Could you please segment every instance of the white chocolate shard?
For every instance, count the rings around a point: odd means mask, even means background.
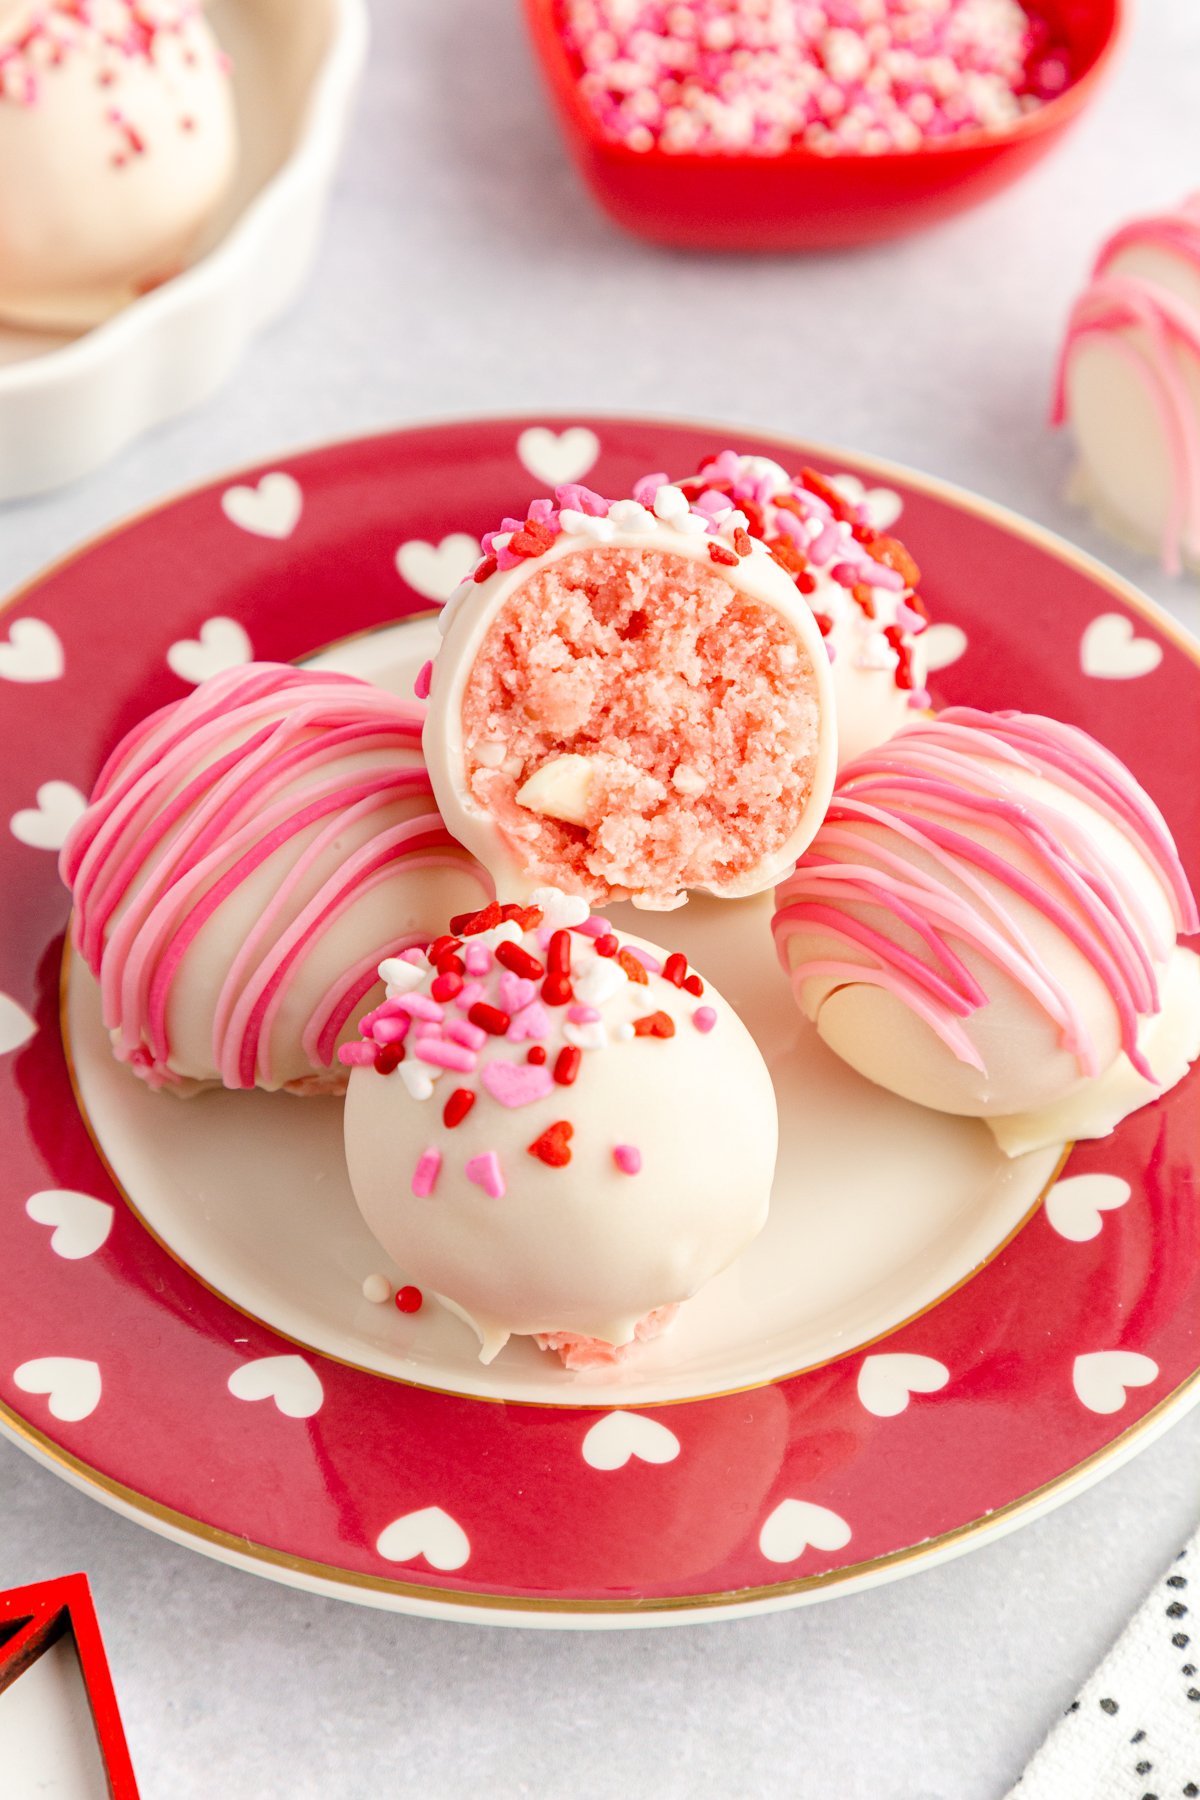
[[[594,764],[589,758],[568,753],[543,764],[522,786],[515,795],[517,804],[530,811],[576,825],[585,825],[589,819],[589,797],[594,775]]]

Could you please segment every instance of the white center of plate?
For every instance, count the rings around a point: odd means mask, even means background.
[[[761,1047],[774,1076],[782,1123],[779,1160],[769,1224],[746,1253],[683,1308],[673,1329],[615,1370],[569,1374],[527,1340],[515,1340],[485,1369],[470,1329],[431,1300],[414,1316],[363,1299],[362,1281],[374,1272],[404,1282],[360,1221],[345,1173],[339,1100],[216,1091],[185,1101],[149,1091],[111,1057],[94,982],[76,957],[70,960],[67,1018],[79,1094],[97,1140],[132,1205],[177,1258],[234,1305],[305,1346],[391,1377],[466,1394],[544,1403],[651,1404],[755,1385],[847,1354],[925,1310],[989,1259],[1029,1213],[1059,1164],[1057,1146],[1009,1161],[981,1123],[928,1112],[872,1087],[834,1058],[800,1017],[774,956],[770,896],[734,903],[698,899],[670,917],[668,937],[737,1008]],[[432,620],[360,637],[313,662],[365,676],[403,695],[437,640]],[[613,915],[627,929],[645,931],[646,918],[619,907]]]

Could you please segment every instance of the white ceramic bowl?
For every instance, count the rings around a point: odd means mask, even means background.
[[[208,397],[228,376],[253,332],[291,302],[308,272],[363,62],[368,32],[364,0],[211,0],[209,16],[220,41],[232,56],[242,158],[233,190],[193,265],[98,327],[74,338],[0,328],[0,500],[32,495],[73,480],[108,460],[139,434]]]

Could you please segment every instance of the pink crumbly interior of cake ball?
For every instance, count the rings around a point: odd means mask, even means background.
[[[678,1302],[654,1309],[637,1323],[634,1337],[628,1344],[617,1346],[603,1340],[565,1331],[547,1334],[536,1334],[535,1341],[540,1349],[558,1354],[564,1367],[571,1371],[614,1366],[624,1361],[637,1346],[661,1336],[672,1324],[679,1310]]]
[[[819,709],[811,660],[785,618],[694,560],[654,549],[572,551],[537,572],[507,600],[484,640],[467,682],[462,713],[468,790],[511,840],[530,874],[595,900],[630,893],[670,898],[686,887],[728,883],[779,850],[794,831],[810,794],[818,743]],[[567,823],[518,803],[517,793],[542,766],[567,755],[587,758],[590,770],[583,823]]]

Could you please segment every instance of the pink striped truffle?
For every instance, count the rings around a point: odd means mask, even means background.
[[[423,709],[349,677],[260,662],[218,675],[136,725],[113,751],[98,777],[89,806],[65,843],[59,866],[74,900],[73,945],[101,986],[104,1018],[116,1055],[152,1086],[184,1090],[198,1083],[304,1091],[343,1087],[346,1072],[335,1056],[379,990],[378,964],[428,940],[448,911],[485,900],[491,887],[479,866],[451,838],[434,805],[420,747]],[[418,1011],[411,1000],[399,1004],[397,1019]]]
[[[1156,807],[1120,761],[1081,730],[1039,716],[955,708],[855,761],[841,774],[826,820],[792,876],[778,888],[775,941],[801,1007],[830,1047],[867,1078],[905,1097],[946,1112],[993,1117],[1038,1111],[1066,1100],[1109,1071],[1122,1053],[1139,1073],[1152,1079],[1139,1045],[1139,1026],[1160,1011],[1177,935],[1198,929],[1196,905],[1168,830]]]

